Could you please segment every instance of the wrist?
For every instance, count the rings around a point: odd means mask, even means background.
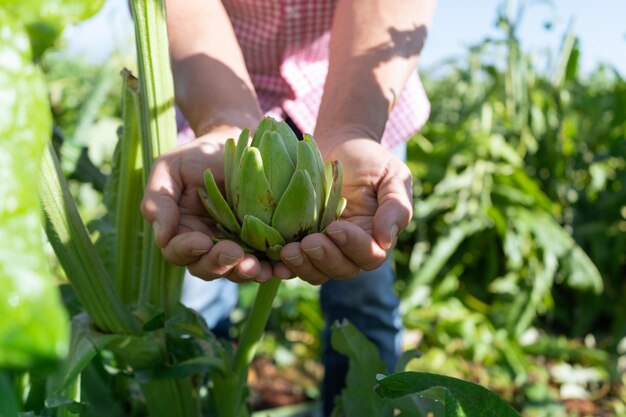
[[[332,128],[328,128],[324,125],[316,127],[314,137],[324,158],[327,159],[334,149],[354,140],[369,140],[380,144],[381,135],[369,126],[364,124],[344,124]]]
[[[253,130],[258,124],[262,117],[260,111],[248,112],[239,110],[237,111],[222,111],[213,113],[198,120],[192,128],[196,136],[199,137],[208,133],[223,133],[240,132],[246,128]]]

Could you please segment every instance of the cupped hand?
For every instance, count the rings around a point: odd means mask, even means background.
[[[174,149],[158,158],[153,165],[142,203],[141,210],[144,217],[153,227],[156,243],[161,249],[166,260],[174,264],[187,267],[193,275],[206,280],[225,277],[235,282],[255,281],[266,281],[272,277],[273,272],[270,264],[244,252],[240,246],[230,241],[212,242],[214,222],[207,213],[198,196],[197,189],[204,186],[204,172],[207,167],[211,169],[218,184],[223,184],[223,150],[226,139],[230,137],[238,138],[241,130],[234,128],[223,128],[214,130],[187,144]]]
[[[348,203],[341,219],[330,224],[325,233],[318,233],[307,236],[299,243],[290,243],[283,248],[281,255],[284,264],[279,264],[274,268],[278,275],[287,276],[289,271],[312,284],[320,284],[330,279],[339,279],[352,277],[362,270],[372,270],[382,265],[391,250],[395,245],[398,233],[408,225],[412,215],[412,197],[411,174],[406,165],[392,153],[371,139],[358,138],[346,141],[337,146],[327,155],[326,160],[341,160],[344,175],[342,195],[347,199]]]

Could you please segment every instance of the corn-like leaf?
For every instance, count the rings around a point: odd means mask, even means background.
[[[315,229],[317,225],[317,215],[315,207],[315,191],[309,173],[305,170],[296,170],[283,196],[277,206],[272,219],[271,224],[287,241],[293,241],[304,236]]]
[[[240,219],[244,219],[246,215],[253,215],[269,225],[276,205],[268,180],[265,176],[263,162],[260,151],[257,148],[249,147],[243,153],[239,169],[239,174],[237,180],[237,187],[239,191],[239,197],[237,203],[237,213]]]
[[[241,233],[241,239],[255,249],[265,252],[267,249],[276,245],[285,245],[286,242],[279,232],[267,224],[255,217],[250,215],[244,216]]]
[[[278,133],[271,131],[267,131],[263,134],[258,147],[264,162],[264,168],[266,177],[269,181],[273,196],[276,200],[280,199],[288,185],[291,177],[296,169],[290,158],[287,150],[283,141]]]
[[[236,218],[220,191],[217,185],[210,169],[206,169],[204,177],[205,181],[205,189],[199,189],[200,197],[205,207],[211,216],[220,224],[228,230],[236,234],[240,233],[241,229],[239,224]]]

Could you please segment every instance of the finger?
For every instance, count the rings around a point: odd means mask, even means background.
[[[236,266],[244,260],[244,250],[238,245],[231,241],[222,241],[215,244],[208,252],[195,262],[188,264],[188,268],[192,275],[205,280],[212,280],[216,278],[228,275]]]
[[[176,265],[183,266],[196,262],[204,255],[207,254],[214,245],[210,237],[205,234],[198,232],[190,232],[177,235],[170,240],[162,250],[164,258],[169,262]]]
[[[393,170],[389,170],[380,183],[377,193],[378,207],[373,219],[373,236],[379,246],[387,251],[395,245],[397,236],[400,231],[406,228],[409,223],[412,216],[412,189],[410,172],[406,166],[398,160],[399,165]]]
[[[343,279],[355,276],[361,269],[340,251],[331,239],[321,233],[317,233],[305,237],[301,243],[301,247],[308,259],[317,269],[333,279]]]
[[[229,273],[225,276],[230,280],[234,282],[240,283],[252,281],[257,281],[262,282],[270,278],[271,278],[271,268],[268,272],[267,266],[263,266],[257,258],[250,254],[246,254],[240,263]]]
[[[274,278],[272,265],[268,262],[266,262],[260,261],[261,271],[255,279],[255,281],[262,283],[267,281],[273,278],[273,276]]]
[[[315,267],[305,255],[300,248],[300,244],[295,241],[284,246],[280,254],[282,260],[289,269],[297,276],[313,285],[317,285],[321,284],[329,279],[329,277]]]
[[[297,276],[282,262],[277,262],[273,267],[273,275],[278,278],[284,280],[294,278]]]
[[[372,270],[380,266],[386,260],[388,253],[364,230],[356,225],[346,221],[335,221],[329,225],[326,231],[327,236],[332,240],[342,253],[360,268],[367,271]]]
[[[167,243],[176,233],[179,219],[179,212],[178,203],[182,190],[182,186],[176,179],[174,173],[176,169],[165,159],[159,158],[153,166],[144,194],[141,206],[141,211],[144,217],[153,227],[155,240],[158,246],[163,248]]]

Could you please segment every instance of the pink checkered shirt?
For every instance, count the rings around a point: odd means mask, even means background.
[[[328,68],[330,31],[336,0],[222,0],[230,18],[263,112],[280,120],[289,116],[302,132],[313,132],[315,126]],[[390,149],[405,141],[425,123],[429,114],[430,106],[416,70],[409,79],[388,119],[381,142]]]

